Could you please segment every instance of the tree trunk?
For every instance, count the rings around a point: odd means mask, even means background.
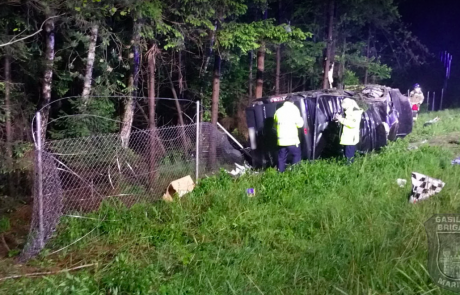
[[[327,44],[325,62],[324,66],[323,85],[323,89],[327,89],[329,88],[328,77],[328,73],[330,69],[331,61],[332,46],[333,40],[333,28],[334,22],[333,24],[334,12],[334,0],[329,0],[328,17],[328,31]]]
[[[182,99],[183,99],[184,84],[183,77],[182,58],[182,52],[183,51],[179,50],[178,55],[178,76],[179,94],[179,98]]]
[[[367,45],[366,60],[367,64],[365,70],[364,81],[364,85],[368,84],[368,66],[370,55],[370,51],[371,33],[371,29],[369,26],[368,37]]]
[[[51,102],[51,95],[52,85],[53,69],[55,53],[54,50],[55,45],[54,24],[54,20],[50,19],[44,24],[46,35],[45,66],[43,83],[42,88],[43,103],[45,106],[42,112],[42,142],[44,143],[45,141],[50,108],[48,104]]]
[[[263,95],[263,77],[264,69],[265,49],[265,42],[262,42],[257,54],[257,75],[256,94],[256,98],[261,98]]]
[[[345,87],[344,82],[345,66],[346,60],[345,62],[346,56],[346,48],[347,42],[346,44],[346,39],[344,36],[342,51],[341,64],[340,62],[338,73],[339,85],[339,89],[344,89]]]
[[[86,107],[91,89],[92,79],[92,75],[95,58],[96,45],[98,36],[98,25],[93,25],[91,28],[89,48],[87,57],[86,70],[84,81],[84,86],[82,94],[82,98],[84,106],[85,107]]]
[[[180,103],[178,99],[177,93],[175,89],[174,84],[172,80],[172,73],[169,73],[168,76],[172,93],[174,98],[178,116],[179,125],[181,130],[180,131],[182,142],[183,148],[187,153],[189,146],[189,142],[187,139],[185,132],[184,125],[184,121],[181,107]]]
[[[253,52],[252,49],[249,53],[249,79],[248,83],[249,91],[249,100],[252,101],[253,99]]]
[[[215,56],[213,78],[212,99],[211,114],[211,121],[212,125],[210,137],[209,162],[209,168],[212,172],[216,167],[216,150],[217,146],[216,139],[217,126],[218,116],[219,94],[220,90],[220,76],[221,58],[220,56],[216,51]]]
[[[131,95],[126,99],[125,103],[124,114],[123,112],[122,128],[120,132],[121,143],[123,148],[128,148],[134,114],[134,110],[135,106],[134,99],[133,95]],[[132,73],[129,78],[128,88],[134,88],[134,78]]]
[[[153,44],[148,56],[149,83],[148,89],[149,101],[148,108],[149,106],[149,129],[152,130],[156,128],[155,115],[156,102],[155,99],[155,77],[156,57],[157,51],[156,44]]]
[[[276,70],[275,89],[275,94],[279,94],[280,92],[280,73],[281,55],[281,45],[278,45],[276,51]]]
[[[174,84],[171,77],[171,73],[168,74],[168,79],[170,83],[170,85],[174,100],[175,100],[176,109],[178,114],[178,117],[179,125],[183,126],[184,125],[184,121],[181,107],[177,93],[175,89]]]
[[[211,37],[210,44],[208,51],[208,52],[204,66],[203,71],[204,72],[200,71],[199,77],[200,77],[207,72],[208,65],[210,60],[210,58],[212,55],[214,43],[216,33],[217,29],[217,23],[216,21],[214,29],[211,33]]]
[[[133,71],[130,77],[129,86],[132,90],[132,93],[126,101],[124,113],[123,118],[123,123],[122,128],[120,134],[123,149],[129,147],[129,141],[131,133],[135,107],[135,100],[137,96],[138,81],[140,64],[140,54],[139,50],[140,34],[140,24],[136,23],[134,27],[134,34],[133,57]]]
[[[276,66],[275,85],[275,94],[279,94],[280,92],[280,78],[281,58],[281,44],[279,44],[276,48]],[[281,23],[282,13],[282,1],[280,0],[278,0],[278,25],[282,24]]]
[[[156,102],[155,99],[155,77],[156,57],[157,51],[156,44],[153,44],[149,52],[148,57],[148,71],[149,75],[148,94],[149,98],[148,102],[149,116],[149,151],[150,185],[152,190],[157,179],[158,174],[156,173],[157,165],[158,160],[165,154],[165,149],[160,138],[158,136],[156,128],[155,115]]]
[[[14,188],[12,176],[13,174],[13,156],[12,147],[13,137],[12,139],[11,112],[10,96],[11,90],[11,62],[8,48],[7,47],[4,63],[5,95],[5,121],[6,143],[6,163],[8,178],[9,196],[14,196]]]

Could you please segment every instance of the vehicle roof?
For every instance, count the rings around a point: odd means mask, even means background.
[[[362,85],[348,86],[345,90],[337,89],[323,89],[306,91],[275,95],[264,97],[254,100],[252,104],[254,105],[270,103],[275,103],[283,101],[288,97],[292,97],[292,96],[300,98],[313,98],[318,97],[324,95],[332,96],[349,97],[357,100],[364,101],[369,103],[380,102],[386,99],[387,96],[391,90],[395,90],[400,91],[386,86],[374,84],[369,85]]]

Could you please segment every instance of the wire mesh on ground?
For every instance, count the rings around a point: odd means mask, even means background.
[[[79,216],[83,213],[90,212],[98,209],[102,202],[124,203],[127,207],[139,202],[152,202],[161,198],[170,182],[188,175],[201,177],[212,174],[222,168],[229,169],[234,167],[234,163],[243,163],[242,154],[232,146],[225,134],[209,123],[199,123],[199,138],[197,151],[197,124],[135,131],[131,133],[128,147],[124,148],[119,134],[102,135],[78,138],[49,141],[44,144],[41,156],[43,209],[40,209],[39,202],[38,151],[36,151],[33,216],[28,242],[19,259],[26,261],[40,252],[45,242],[52,238],[62,215],[72,215]],[[212,152],[213,146],[212,139],[215,139],[215,156]],[[41,226],[39,221],[41,210],[43,215]]]

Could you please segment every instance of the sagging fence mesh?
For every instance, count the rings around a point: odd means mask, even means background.
[[[225,134],[209,123],[200,123],[197,131],[197,124],[135,131],[130,134],[129,146],[124,146],[118,134],[103,135],[79,138],[50,141],[42,144],[41,161],[37,150],[35,160],[34,201],[32,221],[28,241],[19,259],[25,261],[39,253],[55,231],[60,219],[63,215],[80,214],[97,210],[103,201],[122,203],[129,206],[139,202],[150,202],[160,199],[172,181],[189,175],[193,178],[209,175],[221,168],[230,169],[237,163],[242,164],[244,160],[240,152],[233,147]],[[43,199],[40,207],[39,198]],[[199,134],[197,146],[197,133]]]

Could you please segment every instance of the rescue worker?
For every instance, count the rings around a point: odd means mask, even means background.
[[[414,86],[414,90],[411,91],[409,97],[409,101],[410,101],[413,112],[413,120],[417,120],[418,114],[419,109],[420,111],[420,107],[424,100],[424,96],[421,90],[421,88],[419,84],[415,84]]]
[[[342,129],[341,133],[340,144],[344,146],[344,153],[347,160],[347,164],[353,163],[356,150],[356,146],[360,140],[360,126],[363,110],[359,107],[355,101],[349,98],[345,98],[341,104],[343,111],[344,109],[345,117],[341,117],[343,116],[339,114],[334,115],[334,120],[342,124]]]
[[[303,127],[304,121],[300,114],[299,110],[290,97],[288,97],[281,108],[276,111],[274,117],[274,122],[276,127],[278,144],[278,170],[284,173],[288,156],[289,155],[293,155],[293,164],[298,164],[301,160],[301,151],[299,145],[300,143],[298,129]]]

